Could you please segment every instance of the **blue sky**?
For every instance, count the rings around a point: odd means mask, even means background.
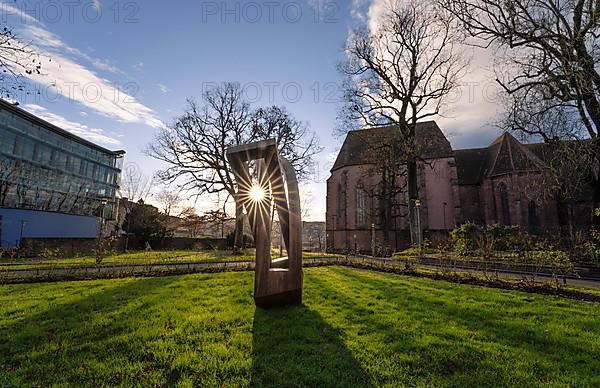
[[[335,67],[343,58],[342,48],[349,31],[356,23],[373,21],[381,1],[354,0],[342,1],[177,1],[91,1],[75,2],[28,1],[3,2],[2,17],[10,24],[45,57],[42,76],[36,76],[32,88],[41,90],[41,95],[18,95],[22,107],[73,132],[110,148],[127,150],[126,163],[136,163],[148,176],[162,166],[142,151],[160,126],[171,122],[185,108],[185,98],[192,97],[201,98],[202,91],[214,84],[226,81],[240,82],[255,106],[284,105],[296,118],[305,122],[318,134],[325,149],[318,159],[318,169],[312,182],[304,186],[304,194],[311,198],[310,219],[324,220],[325,198],[325,182],[333,158],[342,141],[331,134],[336,124],[341,78]],[[498,132],[488,128],[494,114],[496,105],[481,96],[483,91],[468,85],[440,123],[455,147],[485,146]],[[466,78],[484,83],[487,76],[482,74],[483,65]],[[199,208],[211,206],[208,201]]]

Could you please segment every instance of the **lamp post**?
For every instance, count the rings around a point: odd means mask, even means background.
[[[357,235],[355,234],[353,235],[354,239],[354,253],[356,254],[358,252],[357,249]]]
[[[108,202],[108,198],[102,198],[100,202],[101,203],[100,212],[100,219],[97,238],[96,247],[96,264],[98,265],[102,262],[101,249],[101,241],[103,237],[105,213],[105,209]]]
[[[22,246],[22,241],[24,232],[24,228],[27,221],[25,220],[20,220],[21,225],[20,230],[19,245],[18,243],[19,250]]]
[[[394,237],[395,243],[394,241],[395,250],[397,251],[399,250],[399,246],[398,227],[398,214],[397,210],[393,212],[394,222]]]
[[[333,251],[337,250],[336,249],[335,244],[335,236],[337,228],[337,215],[332,215],[333,224],[331,240],[331,246]]]
[[[446,219],[446,210],[447,202],[443,202],[443,220],[444,230],[447,230]]]
[[[422,256],[422,234],[421,227],[420,212],[421,202],[419,199],[415,199],[415,203],[417,220],[417,232],[418,252],[419,258],[423,257]]]
[[[376,249],[375,244],[376,240],[375,235],[375,223],[372,223],[371,226],[371,236],[372,256],[375,257],[376,255]]]

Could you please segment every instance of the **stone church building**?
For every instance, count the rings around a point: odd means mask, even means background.
[[[418,164],[418,181],[420,205],[419,217],[424,236],[434,242],[444,237],[459,224],[473,222],[482,225],[496,224],[517,226],[532,233],[554,233],[567,223],[563,206],[555,200],[544,199],[539,179],[546,166],[547,147],[543,144],[523,144],[508,133],[503,134],[485,148],[453,150],[449,142],[434,120],[417,124],[416,141],[422,160]],[[349,132],[337,157],[327,183],[326,237],[328,249],[334,251],[357,251],[370,252],[373,240],[376,245],[387,245],[394,250],[403,249],[410,245],[406,191],[400,189],[390,216],[392,221],[385,234],[381,226],[381,206],[377,192],[381,175],[374,171],[372,159],[375,153],[369,138],[384,142],[392,136],[400,136],[395,127],[378,127]],[[572,218],[580,228],[590,224],[591,198],[586,195],[575,204]]]

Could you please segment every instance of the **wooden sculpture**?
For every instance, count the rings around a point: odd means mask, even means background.
[[[256,246],[254,297],[256,306],[264,308],[278,307],[288,304],[300,304],[302,300],[303,275],[302,268],[302,229],[300,201],[297,178],[294,170],[290,163],[278,154],[276,140],[271,139],[233,147],[227,150],[227,156],[237,183],[238,191],[236,201],[241,201],[246,210]],[[271,217],[272,203],[275,207],[279,218],[280,226],[288,257],[271,260]],[[254,163],[254,174],[250,174],[249,163]]]

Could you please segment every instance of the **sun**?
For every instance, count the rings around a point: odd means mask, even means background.
[[[254,184],[250,189],[249,194],[248,194],[250,199],[254,202],[260,202],[264,200],[266,195],[265,190],[257,184]]]

